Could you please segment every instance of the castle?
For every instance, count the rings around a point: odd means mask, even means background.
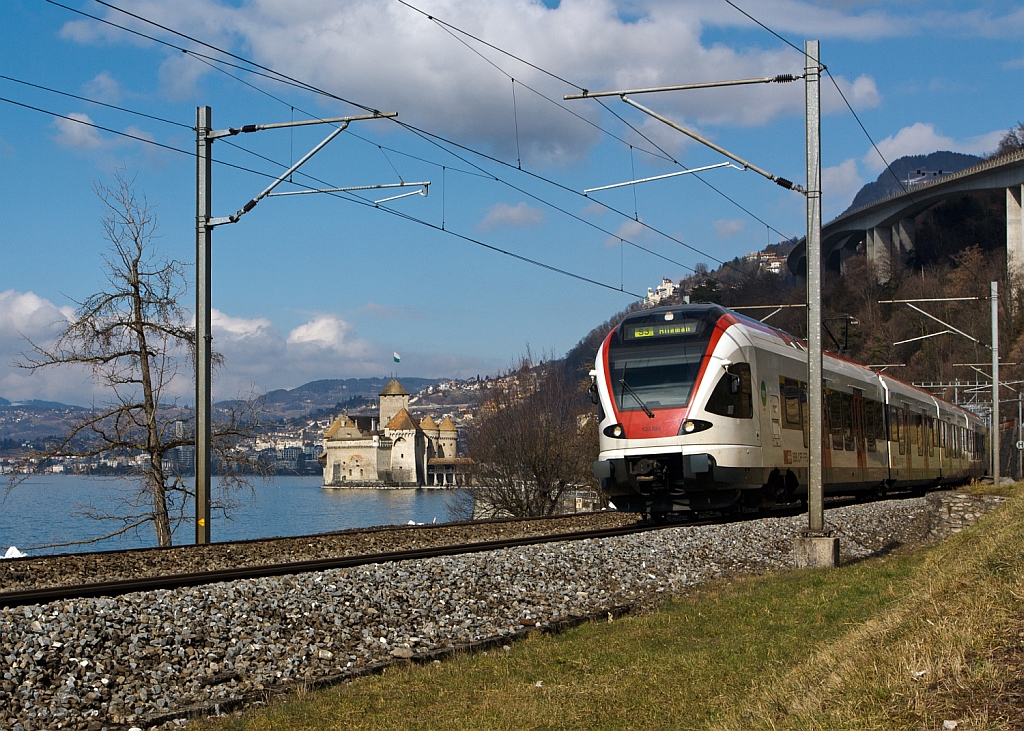
[[[438,425],[429,415],[419,422],[408,413],[409,394],[396,379],[392,379],[379,394],[379,417],[340,415],[324,433],[323,452],[320,459],[323,466],[323,488],[353,487],[454,487],[465,483],[463,471],[470,460],[457,457],[458,435],[455,425],[447,415]]]

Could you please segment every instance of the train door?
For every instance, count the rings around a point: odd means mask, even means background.
[[[865,402],[862,394],[856,392],[853,396],[853,428],[857,465],[858,469],[863,470],[867,468],[867,456],[865,422]],[[865,479],[862,473],[861,480]]]

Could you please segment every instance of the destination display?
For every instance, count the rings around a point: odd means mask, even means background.
[[[640,340],[696,334],[700,330],[701,320],[684,320],[683,321],[648,324],[627,325],[625,329],[625,340]]]

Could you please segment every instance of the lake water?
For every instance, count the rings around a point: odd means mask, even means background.
[[[243,490],[235,495],[240,505],[231,512],[231,520],[214,513],[211,525],[211,539],[215,542],[266,537],[303,535],[342,529],[395,524],[443,522],[451,519],[448,508],[456,491],[412,489],[386,490],[358,489],[334,490],[320,488],[321,477],[275,477],[266,481],[255,480],[253,492]],[[133,486],[123,480],[55,475],[33,477],[11,492],[0,505],[0,556],[12,545],[32,555],[61,552],[80,552],[156,546],[152,528],[148,525],[119,537],[88,545],[43,549],[37,547],[81,540],[112,532],[113,526],[79,514],[82,506],[124,514],[118,498]],[[174,544],[188,544],[194,541],[194,518],[180,524],[175,534]]]

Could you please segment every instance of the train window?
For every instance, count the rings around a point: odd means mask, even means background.
[[[802,425],[800,403],[800,382],[795,379],[780,376],[780,389],[784,401],[783,420],[782,427],[790,429],[801,429]]]
[[[842,394],[834,391],[829,394],[829,417],[831,426],[832,440],[832,448],[835,450],[843,450],[843,429]]]
[[[937,438],[935,427],[935,420],[930,416],[926,418],[926,431],[928,435],[928,452],[929,456],[934,456],[935,447]]]
[[[888,437],[889,441],[899,441],[898,425],[899,423],[897,411],[897,407],[890,405],[888,407]]]
[[[852,396],[848,394],[842,394],[843,424],[843,433],[845,449],[849,451],[855,451],[854,430],[854,424],[853,403]]]
[[[864,401],[865,418],[865,431],[867,439],[867,450],[870,452],[876,452],[875,429],[875,402],[867,400]]]
[[[913,438],[917,446],[917,451],[919,457],[924,455],[925,434],[924,431],[924,420],[922,414],[914,414],[914,421]]]
[[[885,441],[887,437],[885,418],[886,407],[884,403],[876,402],[873,404],[876,413],[875,424],[875,434],[876,440]]]
[[[752,418],[753,413],[752,402],[752,383],[750,366],[746,363],[736,363],[729,366],[716,385],[707,403],[706,410],[711,413],[734,418]]]

